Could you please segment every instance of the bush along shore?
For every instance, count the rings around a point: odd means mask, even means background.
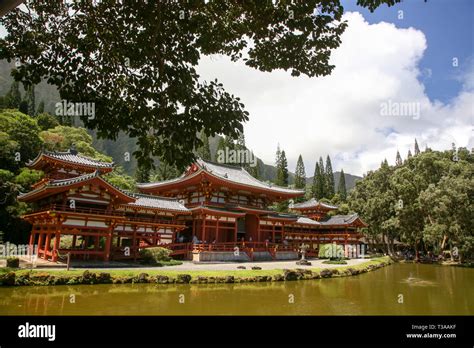
[[[191,271],[187,273],[174,271],[163,272],[152,270],[148,272],[115,270],[108,272],[92,272],[88,270],[78,274],[78,270],[68,271],[12,270],[3,272],[0,276],[0,286],[31,286],[66,285],[121,284],[147,283],[162,284],[199,284],[222,283],[269,282],[305,280],[351,276],[373,271],[388,265],[393,262],[387,257],[383,257],[355,266],[326,269],[300,269],[236,271]]]

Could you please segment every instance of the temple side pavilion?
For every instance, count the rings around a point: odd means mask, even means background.
[[[302,244],[309,245],[310,253],[315,254],[322,243],[338,243],[347,246],[360,244],[359,228],[367,226],[357,215],[337,215],[329,217],[328,212],[338,208],[313,200],[293,205],[290,213],[278,213],[268,207],[275,203],[304,196],[304,191],[277,186],[257,180],[242,168],[199,160],[194,163],[178,178],[161,182],[137,184],[140,193],[126,192],[110,184],[105,175],[113,170],[113,164],[93,160],[70,150],[66,152],[43,152],[27,165],[33,169],[43,170],[45,177],[33,186],[33,190],[18,197],[20,201],[30,203],[31,212],[22,217],[33,225],[29,245],[38,245],[39,256],[54,261],[67,253],[76,258],[110,260],[137,259],[141,248],[161,246],[171,249],[174,256],[201,261],[236,261],[288,259],[296,259]],[[61,239],[67,237],[73,240],[68,247],[61,247]]]
[[[95,161],[72,150],[66,152],[42,152],[26,166],[44,171],[45,177],[33,186],[33,190],[18,197],[19,201],[30,203],[31,212],[22,217],[32,225],[29,243],[30,247],[37,245],[39,257],[57,262],[59,256],[69,253],[73,258],[110,260],[127,259],[137,259],[139,248],[172,243],[177,233],[186,227],[180,217],[184,215],[189,215],[190,211],[176,200],[126,192],[110,184],[102,175],[113,170],[111,163]],[[61,238],[72,238],[71,246],[66,248],[61,246]]]

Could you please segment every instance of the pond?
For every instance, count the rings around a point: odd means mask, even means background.
[[[144,284],[19,287],[0,287],[0,315],[474,315],[474,269],[442,266],[410,264],[395,264],[375,271],[351,277],[328,279],[287,282],[227,284],[173,285]]]

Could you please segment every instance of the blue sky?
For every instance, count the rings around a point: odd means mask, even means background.
[[[448,102],[459,93],[462,88],[462,82],[458,78],[469,69],[469,65],[473,64],[474,40],[474,0],[430,0],[426,2],[422,0],[406,0],[392,7],[382,6],[372,13],[366,9],[356,5],[354,0],[343,0],[345,11],[359,11],[370,24],[377,23],[383,21],[392,23],[401,28],[413,27],[423,32],[427,41],[427,48],[419,64],[423,74],[419,77],[426,89],[427,94],[432,101],[436,99],[444,102]],[[458,58],[459,66],[454,68],[452,63],[454,56]],[[399,19],[399,11],[403,11],[403,19]]]

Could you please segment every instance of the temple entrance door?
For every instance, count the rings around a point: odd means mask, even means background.
[[[257,233],[258,227],[259,222],[257,216],[253,214],[246,214],[245,218],[245,222],[246,240],[249,241],[258,242],[258,237]]]
[[[246,236],[246,231],[245,227],[246,223],[245,222],[245,218],[238,218],[236,222],[237,226],[237,241],[241,241],[243,237],[245,239],[243,240],[248,240]]]

